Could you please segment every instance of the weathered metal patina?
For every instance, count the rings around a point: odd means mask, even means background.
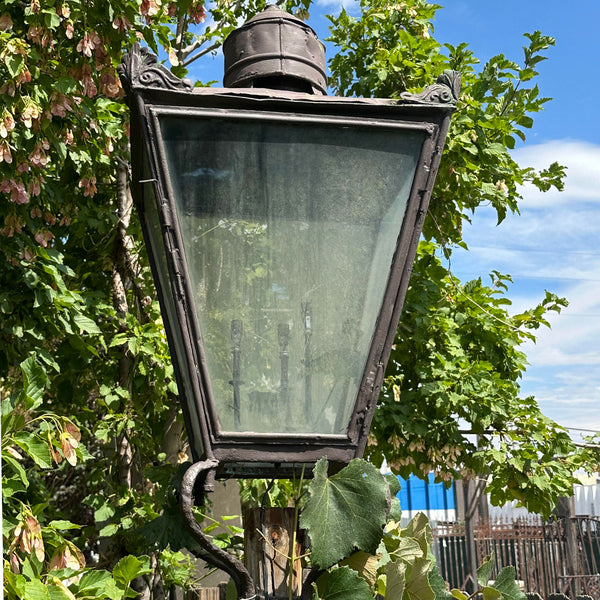
[[[223,83],[225,87],[249,87],[287,89],[291,91],[302,91],[310,93],[326,94],[327,82],[324,46],[311,28],[298,18],[281,10],[277,5],[271,5],[264,11],[254,17],[230,34],[225,41],[223,48],[225,67]]]

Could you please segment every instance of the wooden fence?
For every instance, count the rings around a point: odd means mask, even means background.
[[[533,517],[507,522],[495,522],[474,526],[474,533],[478,564],[487,555],[493,553],[497,570],[510,565],[515,566],[517,579],[524,591],[539,593],[543,598],[555,593],[563,593],[574,599],[577,595],[586,594],[600,599],[600,518],[588,517],[571,517],[545,522]],[[463,525],[454,523],[448,524],[438,523],[434,531],[434,549],[442,575],[454,588],[470,589],[470,570],[467,557],[467,548]]]

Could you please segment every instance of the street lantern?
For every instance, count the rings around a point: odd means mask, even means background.
[[[339,467],[362,455],[393,340],[459,84],[457,75],[449,71],[420,95],[403,94],[400,100],[329,97],[327,93],[323,47],[307,24],[272,6],[230,35],[224,44],[226,88],[201,88],[174,76],[147,50],[136,45],[123,59],[120,72],[131,110],[132,190],[141,220],[169,341],[194,464],[186,478],[183,493],[191,518],[190,497],[197,477],[208,490],[213,478],[288,477],[324,457]],[[251,590],[236,578],[241,598]]]

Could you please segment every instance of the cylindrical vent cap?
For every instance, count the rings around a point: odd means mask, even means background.
[[[326,75],[324,46],[312,28],[296,17],[283,11],[277,5],[270,5],[266,10],[250,19],[226,38],[223,48],[225,62],[224,87],[266,87],[322,94],[326,94],[327,80]]]

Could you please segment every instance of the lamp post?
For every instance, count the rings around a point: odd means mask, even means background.
[[[420,95],[403,94],[400,100],[329,97],[326,93],[324,49],[311,28],[273,5],[232,33],[224,43],[226,88],[196,88],[171,74],[152,54],[136,45],[124,58],[119,70],[131,109],[132,192],[139,212],[163,314],[194,463],[183,480],[182,501],[187,524],[208,555],[205,559],[232,574],[241,598],[256,597],[252,581],[241,562],[210,544],[192,515],[193,494],[211,490],[215,478],[289,477],[326,456],[335,469],[362,455],[409,280],[411,268],[459,86],[458,74],[449,71]]]

